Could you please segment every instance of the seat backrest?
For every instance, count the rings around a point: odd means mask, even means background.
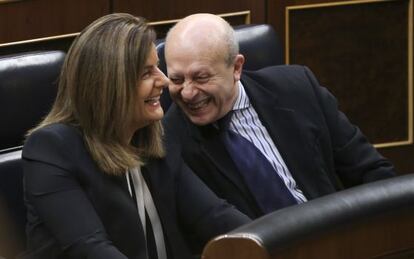
[[[1,113],[0,142],[0,150],[22,145],[25,133],[39,122],[43,116],[47,114],[55,98],[57,90],[57,83],[62,64],[66,53],[59,51],[38,51],[5,56],[0,57],[0,109]]]
[[[414,174],[411,174],[374,182],[340,191],[302,204],[285,208],[262,217],[225,235],[216,238],[208,243],[204,250],[202,258],[207,259],[263,259],[280,258],[291,259],[295,258],[320,259],[360,259],[375,258],[379,259],[404,258],[414,258],[414,192]]]
[[[244,69],[249,70],[257,70],[269,66],[284,64],[283,51],[283,47],[278,35],[271,25],[265,24],[250,24],[246,25],[234,26],[236,38],[239,44],[240,53],[244,55],[245,59]],[[156,41],[156,46],[159,59],[159,66],[162,71],[167,74],[166,64],[164,55],[165,41],[163,38]],[[167,110],[171,103],[171,101],[167,88],[161,96],[161,103],[164,110]]]
[[[4,151],[0,151],[0,230],[0,257],[9,258],[14,258],[18,253],[24,249],[25,245],[25,234],[26,210],[23,199],[23,177],[21,155],[21,149],[17,148],[18,149]]]
[[[284,64],[283,50],[283,46],[278,35],[271,25],[265,24],[251,24],[247,25],[234,26],[237,42],[239,43],[240,53],[244,55],[245,59],[244,69],[249,70],[257,70],[265,67]]]
[[[0,224],[1,228],[0,239],[0,258],[14,258],[25,246],[25,234],[26,212],[23,197],[23,177],[21,155],[21,146],[26,132],[37,124],[48,112],[56,96],[58,79],[65,55],[63,51],[36,51],[0,57],[0,109],[1,113],[0,142]]]

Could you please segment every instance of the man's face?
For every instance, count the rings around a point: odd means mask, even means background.
[[[197,125],[205,125],[216,121],[222,117],[231,110],[237,97],[238,91],[237,82],[240,78],[241,68],[241,64],[238,68],[237,62],[229,66],[226,62],[223,54],[216,51],[194,51],[194,48],[188,49],[178,47],[166,49],[166,59],[168,71],[168,76],[170,79],[169,89],[172,99],[176,102],[191,121]]]

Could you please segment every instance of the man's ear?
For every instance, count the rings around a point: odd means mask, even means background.
[[[245,61],[244,56],[242,54],[238,54],[237,56],[236,54],[234,65],[234,79],[235,81],[239,81],[240,80],[243,67],[243,65]]]

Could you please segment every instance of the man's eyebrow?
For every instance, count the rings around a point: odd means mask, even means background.
[[[205,70],[198,70],[200,71],[196,71],[192,74],[196,76],[204,75],[208,75],[211,73],[209,71]]]

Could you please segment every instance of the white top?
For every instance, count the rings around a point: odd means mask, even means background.
[[[146,226],[146,222],[145,211],[148,214],[154,234],[154,237],[157,250],[158,259],[167,259],[167,256],[165,244],[162,227],[155,205],[150,192],[141,172],[140,167],[137,167],[132,169],[126,174],[126,178],[128,183],[128,187],[131,197],[135,197],[132,192],[133,190],[135,195],[139,215],[140,219],[140,225],[141,223],[144,230],[145,239],[147,237]]]

